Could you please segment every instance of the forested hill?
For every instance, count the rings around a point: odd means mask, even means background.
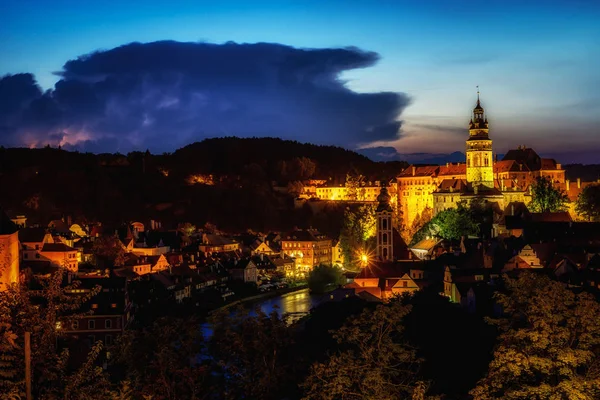
[[[404,162],[378,163],[354,152],[331,146],[320,146],[270,138],[217,138],[195,143],[169,154],[154,155],[147,152],[134,152],[127,154],[97,154],[73,152],[54,148],[27,149],[23,148],[0,148],[0,205],[6,209],[24,213],[33,221],[45,222],[49,219],[70,216],[78,220],[99,220],[112,223],[134,219],[159,218],[166,222],[188,221],[199,224],[209,221],[227,229],[286,229],[303,221],[294,219],[290,199],[273,190],[275,186],[287,185],[288,182],[313,178],[328,180],[332,184],[342,184],[347,173],[362,174],[369,180],[392,178],[407,166]],[[190,183],[190,176],[210,177],[210,181]]]
[[[375,162],[368,158],[355,152],[334,146],[323,146],[275,138],[245,138],[227,137],[209,139],[189,145],[178,150],[165,160],[166,164],[173,169],[178,170],[182,168],[187,172],[191,171],[221,175],[242,174],[251,166],[259,166],[270,180],[282,181],[308,178],[300,171],[294,170],[297,165],[293,165],[296,159],[307,158],[314,162],[315,169],[310,177],[322,179],[343,179],[348,172],[360,173],[373,180],[391,178],[408,165],[402,162],[393,162],[387,163]]]

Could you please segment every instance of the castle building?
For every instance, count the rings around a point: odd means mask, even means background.
[[[18,228],[0,208],[0,291],[6,290],[9,285],[18,282],[19,276],[19,245]]]
[[[508,151],[501,161],[495,161],[489,130],[489,124],[478,94],[478,98],[469,125],[469,136],[466,142],[466,162],[442,165],[412,165],[405,169],[397,178],[397,193],[399,217],[403,226],[410,226],[422,215],[429,213],[429,217],[449,208],[454,208],[461,202],[469,203],[475,200],[496,203],[498,210],[510,215],[515,204],[528,204],[531,200],[530,187],[537,177],[548,177],[558,188],[565,189],[565,172],[560,164],[553,159],[541,158],[533,149],[522,147]]]
[[[378,259],[384,261],[393,260],[393,226],[392,221],[393,209],[389,202],[391,198],[385,186],[383,186],[377,198],[378,204],[376,211],[376,252]]]

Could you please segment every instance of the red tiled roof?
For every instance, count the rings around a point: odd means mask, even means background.
[[[440,191],[447,191],[449,192],[450,190],[458,192],[465,190],[467,187],[467,182],[463,179],[445,179],[439,184],[438,189]]]
[[[541,169],[544,170],[558,170],[556,160],[547,158],[542,158],[541,161]]]
[[[465,175],[466,173],[466,163],[456,163],[454,164],[449,164],[440,166],[439,169],[438,176],[447,175]]]
[[[41,252],[66,252],[75,251],[77,250],[63,243],[45,243],[42,248]]]
[[[429,166],[415,166],[411,165],[399,174],[399,177],[423,176],[434,176],[437,174],[439,166],[435,165]],[[415,172],[413,176],[413,167]]]

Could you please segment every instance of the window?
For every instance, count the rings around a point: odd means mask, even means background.
[[[407,281],[403,281],[403,287],[405,287],[406,289],[407,285]]]
[[[111,308],[116,308],[117,306],[117,304],[116,303],[112,303],[111,306]]]
[[[389,249],[385,248],[383,250],[383,257],[386,261],[388,257],[388,250]]]
[[[95,321],[93,320],[89,320],[88,323],[88,329],[95,329]]]
[[[98,304],[92,304],[91,307],[93,309],[97,309],[98,308]]]
[[[112,327],[112,321],[110,319],[106,319],[105,322],[105,329],[111,329]]]
[[[77,330],[79,327],[79,321],[73,321],[72,324],[72,329]]]
[[[35,254],[36,258],[40,259],[38,258],[40,258],[40,254],[38,253]]]
[[[387,222],[387,218],[384,218],[382,221],[382,229],[386,230],[387,228],[388,230],[387,224],[388,220]]]
[[[383,233],[382,238],[382,242],[383,244],[387,244],[387,233]]]
[[[35,250],[39,250],[39,246],[37,243],[35,246]]]

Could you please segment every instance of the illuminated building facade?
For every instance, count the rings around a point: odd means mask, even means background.
[[[282,236],[281,243],[283,254],[295,259],[296,267],[296,271],[301,274],[307,274],[313,267],[322,263],[332,265],[332,240],[315,230],[310,229],[308,230],[294,230]]]
[[[6,290],[7,286],[14,283],[17,283],[19,278],[19,247],[18,228],[6,215],[1,209],[0,212],[0,291]]]
[[[510,214],[512,205],[516,203],[528,204],[531,200],[530,187],[537,177],[547,177],[559,188],[566,189],[565,172],[560,164],[553,159],[541,158],[533,149],[522,147],[509,151],[501,161],[493,161],[492,141],[489,136],[489,124],[478,96],[477,104],[473,110],[473,116],[469,124],[469,137],[466,142],[466,163],[421,166],[411,165],[397,177],[397,193],[399,216],[404,226],[411,226],[416,219],[428,212],[432,215],[449,208],[455,208],[459,202],[469,203],[474,200],[481,200],[496,203],[501,211]]]

